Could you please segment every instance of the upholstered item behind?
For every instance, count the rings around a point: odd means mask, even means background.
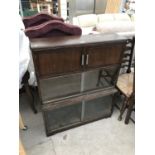
[[[100,23],[96,25],[96,31],[103,33],[109,33],[124,32],[134,32],[134,23],[130,21],[114,21],[112,22],[108,22]]]
[[[82,34],[85,35],[94,33],[95,31],[99,33],[116,33],[125,36],[133,36],[135,32],[134,29],[134,22],[127,13],[114,13],[112,14],[97,14],[99,15],[93,14],[81,15],[73,18],[73,24],[80,26],[82,29]],[[96,22],[97,19],[97,24]]]
[[[95,26],[97,23],[98,22],[97,17],[95,14],[91,14],[87,15],[82,15],[78,17],[78,21],[80,26],[83,27],[88,27]]]
[[[131,21],[131,20],[128,14],[124,13],[115,13],[117,14],[113,14],[114,20],[117,21]]]
[[[110,14],[99,14],[98,16],[97,14],[98,22],[99,23],[101,23],[109,21],[114,21],[114,17]]]
[[[37,26],[32,27],[28,28],[25,30],[25,34],[30,38],[36,38],[49,37],[58,36],[75,35],[81,35],[82,33],[82,31],[80,27],[65,23],[61,22],[62,21],[53,20],[51,21],[49,21]]]
[[[134,23],[135,19],[135,14],[134,14],[132,15],[131,16],[131,21],[133,21]]]
[[[26,17],[23,18],[23,22],[25,26],[25,28],[26,28],[39,25],[45,22],[52,20],[57,20],[63,22],[64,22],[63,18],[61,18],[57,16],[51,15],[44,13],[39,13],[37,14],[32,16]]]

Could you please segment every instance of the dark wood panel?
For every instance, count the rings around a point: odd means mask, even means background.
[[[108,46],[103,46],[105,45],[100,46],[96,46],[89,48],[86,49],[87,55],[88,53],[88,58],[86,58],[86,64],[88,68],[93,67],[107,66],[112,65],[119,64],[121,62],[123,47],[125,46],[122,44],[111,44]]]
[[[102,97],[108,95],[113,94],[117,92],[117,89],[113,87],[112,88],[97,90],[98,91],[94,90],[96,91],[91,91],[88,93],[80,93],[76,95],[70,96],[69,98],[60,100],[59,101],[51,102],[53,101],[44,104],[43,106],[42,104],[42,110],[45,111],[51,109],[49,110],[56,109],[62,107],[63,107],[75,104],[80,102],[84,100],[87,101],[92,100],[96,98]]]
[[[53,74],[66,73],[81,70],[82,67],[81,64],[82,49],[80,48],[67,48],[69,49],[65,49],[53,50],[53,52],[47,51],[43,53],[43,52],[38,54],[38,70],[39,76],[45,76]]]
[[[103,44],[114,43],[118,43],[123,42],[121,43],[126,43],[127,39],[126,37],[120,36],[116,34],[99,34],[95,35],[91,35],[75,36],[65,36],[61,37],[61,36],[50,38],[40,38],[30,39],[30,45],[31,49],[37,53],[43,50],[54,49],[60,48],[77,47],[83,47],[87,45],[92,46],[96,44]]]
[[[49,128],[46,127],[46,135],[49,136],[53,135],[60,132],[65,131],[69,129],[71,129],[85,124],[100,120],[106,118],[111,117],[112,113],[108,114],[107,116],[107,114],[101,117],[97,118],[96,118],[85,120],[81,122],[77,122],[73,124],[71,124],[67,126],[61,127],[57,129],[53,130]],[[47,125],[48,127],[48,122],[46,118],[45,113],[44,115],[45,125]],[[42,112],[44,113],[46,112]]]

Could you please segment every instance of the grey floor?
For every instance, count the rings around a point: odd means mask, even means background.
[[[31,109],[29,105],[27,96],[23,93],[20,97],[20,111],[25,123],[28,127],[27,131],[20,130],[20,137],[23,143],[27,153],[27,155],[134,155],[135,149],[135,125],[131,122],[127,125],[124,124],[124,120],[120,121],[117,120],[119,112],[116,108],[111,118],[104,119],[91,123],[62,132],[46,138],[43,120],[41,112],[34,114]]]

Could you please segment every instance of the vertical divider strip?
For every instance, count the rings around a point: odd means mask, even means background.
[[[81,114],[81,121],[85,120],[84,119],[85,113],[85,102],[86,101],[82,100]],[[85,77],[85,72],[82,72],[81,77],[81,90],[79,91],[83,92],[84,91]],[[85,57],[85,49],[84,49],[82,54],[84,55],[84,59]],[[85,58],[84,60],[84,66],[85,64]]]

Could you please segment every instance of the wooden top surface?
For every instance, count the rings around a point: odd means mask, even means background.
[[[88,44],[92,44],[101,43],[101,44],[113,42],[126,42],[127,38],[122,36],[120,36],[116,34],[90,34],[92,35],[75,36],[68,36],[47,38],[40,38],[30,39],[30,46],[33,51],[40,51],[44,49],[44,50],[60,48],[65,47],[63,48],[67,47],[71,46],[71,47],[87,45]]]

